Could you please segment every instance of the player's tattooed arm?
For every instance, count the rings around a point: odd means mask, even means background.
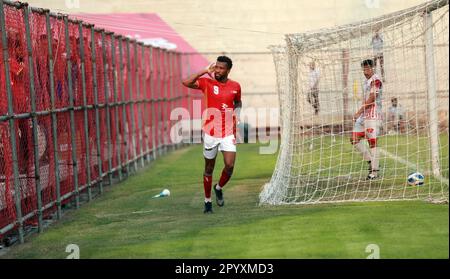
[[[213,72],[215,64],[213,63],[207,67],[199,72],[191,75],[182,81],[182,84],[187,87],[194,89],[198,89],[199,88],[197,83],[196,82],[198,79],[199,78],[205,74]]]

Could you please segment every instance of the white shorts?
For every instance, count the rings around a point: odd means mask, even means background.
[[[204,147],[203,154],[206,159],[213,159],[217,156],[217,152],[219,151],[232,152],[236,152],[236,140],[234,135],[231,135],[224,138],[219,138],[213,137],[205,133],[203,137]]]
[[[364,119],[360,117],[355,122],[353,130],[353,133],[364,133],[364,135],[367,139],[376,138],[378,135],[379,129],[379,125],[380,121],[375,119]]]

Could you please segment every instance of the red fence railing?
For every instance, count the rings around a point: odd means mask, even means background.
[[[95,194],[102,193],[104,185],[111,185],[116,179],[120,180],[147,162],[155,159],[169,149],[180,145],[171,140],[170,133],[173,123],[170,119],[170,112],[177,107],[192,110],[192,95],[180,84],[186,59],[181,53],[148,46],[131,39],[97,28],[85,22],[69,19],[67,15],[54,14],[47,10],[32,8],[18,2],[0,1],[0,19],[3,50],[0,54],[0,240],[7,234],[16,233],[22,243],[24,234],[30,227],[42,230],[45,219],[60,218],[62,209],[71,201],[77,208],[83,200],[91,200]]]

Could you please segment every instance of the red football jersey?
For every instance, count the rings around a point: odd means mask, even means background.
[[[229,79],[224,84],[216,80],[208,78],[199,78],[196,83],[201,91],[204,93],[206,104],[206,115],[203,126],[203,131],[213,137],[222,138],[234,134],[236,130],[236,122],[234,112],[234,102],[241,102],[241,88],[239,83]]]

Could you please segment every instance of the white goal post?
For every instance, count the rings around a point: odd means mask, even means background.
[[[286,46],[271,46],[277,77],[277,87],[280,105],[281,141],[277,162],[271,180],[263,188],[260,194],[260,204],[304,204],[334,202],[430,199],[434,201],[448,201],[449,172],[448,167],[449,131],[448,127],[449,97],[449,9],[448,0],[434,0],[414,7],[379,17],[351,24],[304,33],[286,35]],[[355,123],[353,117],[363,103],[364,77],[361,64],[365,60],[373,60],[375,74],[383,84],[379,93],[381,112],[376,128],[376,144],[369,145],[364,137],[359,143],[350,142]],[[412,186],[407,183],[408,174],[419,171],[425,175],[425,183],[421,186]],[[374,179],[366,179],[370,172],[376,173],[378,177]]]

